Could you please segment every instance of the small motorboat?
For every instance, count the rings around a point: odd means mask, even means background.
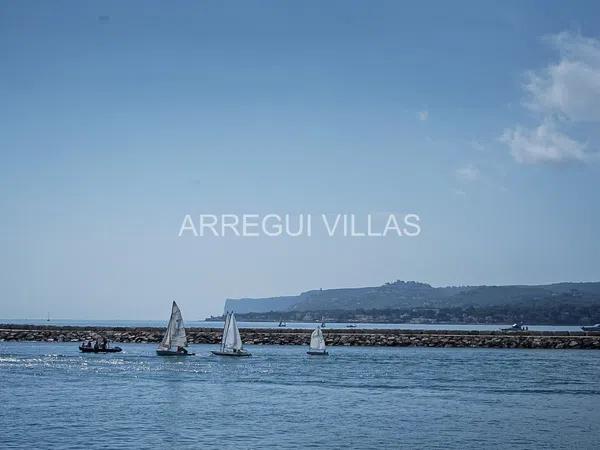
[[[355,324],[349,324],[345,327],[348,328],[357,328],[357,325]]]
[[[185,348],[187,345],[187,340],[185,328],[183,322],[181,311],[175,301],[173,301],[171,314],[165,335],[156,351],[158,356],[192,356],[195,354],[188,352]]]
[[[589,332],[600,332],[600,323],[598,323],[592,326],[583,326],[580,328],[584,331]]]
[[[84,344],[81,344],[79,347],[80,352],[85,353],[115,353],[123,351],[119,346],[111,347],[109,341],[104,338],[102,339],[97,339],[92,346],[91,340]]]
[[[243,345],[236,320],[233,312],[228,312],[225,321],[224,330],[220,350],[211,351],[212,355],[235,357],[247,357],[252,354],[243,349]]]
[[[328,354],[326,349],[324,337],[320,325],[311,333],[310,347],[308,352],[307,350],[307,355],[320,356],[327,356]]]

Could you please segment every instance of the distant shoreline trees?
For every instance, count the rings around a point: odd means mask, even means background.
[[[536,301],[529,304],[493,306],[478,306],[433,308],[377,309],[299,311],[275,311],[256,313],[245,313],[237,315],[239,321],[257,321],[320,322],[323,318],[330,322],[389,323],[408,323],[435,324],[439,323],[458,324],[493,324],[522,322],[544,325],[586,325],[600,322],[600,304],[584,304],[578,305],[573,303],[541,304]],[[205,320],[218,320],[221,316],[213,316]]]

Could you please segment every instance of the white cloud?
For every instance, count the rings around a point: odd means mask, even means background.
[[[563,32],[548,39],[560,53],[560,59],[557,63],[552,64],[540,71],[528,73],[528,80],[524,87],[529,95],[526,105],[530,108],[548,115],[557,114],[573,121],[592,122],[600,121],[600,40],[585,38],[581,36]]]
[[[417,118],[421,121],[426,121],[428,120],[429,112],[426,110],[422,110],[424,111],[419,111],[417,114]]]
[[[577,162],[583,162],[587,160],[588,156],[585,151],[585,145],[571,138],[555,129],[551,123],[545,123],[533,129],[527,129],[519,126],[514,129],[506,129],[501,137],[501,141],[508,145],[512,155],[517,162],[527,164]]]
[[[455,175],[458,180],[462,182],[474,182],[480,180],[481,176],[480,170],[472,164],[467,165],[459,168],[455,171]]]
[[[565,32],[545,38],[559,51],[559,60],[540,70],[528,72],[524,88],[528,96],[524,102],[525,106],[541,115],[542,124],[530,129],[519,126],[504,131],[501,140],[509,146],[512,155],[517,162],[530,164],[545,163],[559,163],[577,161],[584,162],[590,160],[591,153],[587,152],[587,145],[569,136],[560,130],[568,122],[589,125],[600,121],[600,40]]]

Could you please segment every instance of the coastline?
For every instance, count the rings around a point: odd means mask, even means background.
[[[323,333],[328,346],[376,346],[453,347],[512,348],[567,349],[593,349],[600,350],[600,332],[544,331],[504,332],[498,331],[417,330],[377,329],[324,329]],[[93,339],[101,335],[116,343],[159,343],[166,329],[158,327],[96,327],[6,324],[0,324],[0,342],[18,341],[57,342],[79,342]],[[312,330],[288,328],[284,329],[260,329],[246,328],[240,330],[244,343],[250,345],[308,345]],[[213,328],[186,328],[189,344],[217,344],[221,342],[222,330]]]

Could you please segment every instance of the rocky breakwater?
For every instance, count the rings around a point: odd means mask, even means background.
[[[324,333],[327,344],[333,346],[384,346],[457,347],[520,348],[572,349],[600,349],[600,333],[572,332],[536,332],[466,331],[403,330],[325,329]],[[161,341],[164,328],[151,328],[47,326],[0,324],[0,342],[7,341],[81,342],[103,336],[114,342],[125,343],[156,343]],[[269,329],[254,328],[240,330],[245,344],[266,345],[308,345],[311,330],[301,329]],[[222,330],[211,328],[190,328],[186,330],[190,344],[216,344],[220,342]]]

